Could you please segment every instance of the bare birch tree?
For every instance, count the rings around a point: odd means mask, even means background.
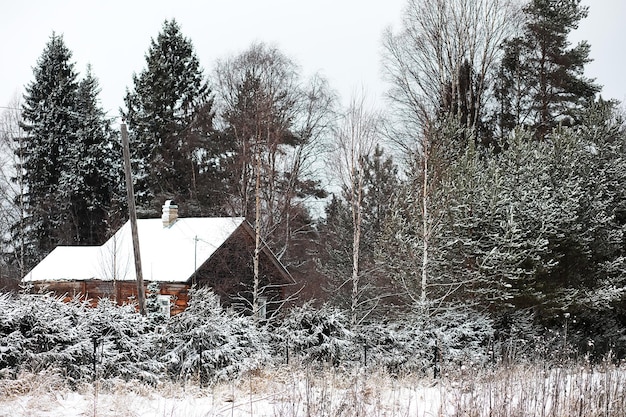
[[[392,105],[392,118],[395,122],[388,130],[393,139],[405,152],[412,165],[418,168],[414,174],[420,184],[412,199],[419,207],[420,218],[415,226],[420,232],[421,246],[420,303],[425,306],[427,299],[432,243],[439,215],[433,211],[433,199],[446,165],[446,159],[462,149],[452,147],[448,136],[467,139],[468,135],[475,138],[489,91],[489,80],[495,72],[503,41],[517,30],[516,16],[520,12],[516,0],[408,0],[401,29],[397,34],[388,29],[384,36],[384,70],[391,87],[388,94]],[[458,126],[464,133],[457,135],[454,125]],[[445,119],[453,119],[452,130]]]
[[[24,198],[26,188],[20,163],[20,153],[24,151],[21,143],[25,134],[20,125],[22,120],[21,113],[21,102],[16,97],[5,110],[0,117],[0,205],[1,209],[0,226],[1,233],[7,239],[4,243],[5,262],[16,266],[16,272],[22,277],[25,273],[25,256],[27,252],[25,245],[24,228],[24,219],[26,211],[26,202]]]
[[[389,94],[402,123],[408,130],[411,143],[403,143],[413,148],[420,145],[414,140],[440,115],[442,110],[463,122],[463,127],[475,128],[480,119],[490,80],[495,70],[503,41],[517,30],[519,7],[516,0],[408,0],[400,32],[396,34],[389,28],[384,35],[384,71],[392,86]]]
[[[267,244],[283,262],[290,257],[288,253],[295,235],[309,226],[305,217],[306,210],[302,203],[305,199],[318,197],[323,192],[311,175],[319,139],[328,130],[335,98],[321,76],[306,82],[301,80],[297,65],[275,48],[260,44],[255,44],[241,54],[219,62],[214,72],[216,99],[219,120],[226,135],[231,142],[230,164],[229,205],[226,209],[228,213],[245,217],[255,225],[255,250],[253,258],[254,282],[251,292],[251,306],[254,317],[258,315],[259,297],[263,290],[259,275],[259,256],[263,245]]]
[[[231,141],[232,153],[231,169],[234,175],[230,189],[229,204],[226,209],[229,213],[250,217],[255,216],[257,150],[260,138],[263,142],[260,157],[261,178],[260,197],[262,230],[263,238],[268,240],[281,259],[288,250],[290,237],[294,232],[294,208],[304,199],[318,196],[320,190],[315,181],[311,181],[320,139],[329,130],[335,99],[324,79],[318,76],[306,81],[301,79],[298,66],[277,49],[263,44],[255,44],[240,54],[217,63],[214,73],[214,81],[219,122]]]
[[[334,157],[331,162],[345,192],[349,204],[353,229],[352,240],[352,272],[349,279],[352,285],[350,305],[350,318],[352,327],[359,322],[358,314],[362,299],[360,259],[363,216],[363,206],[366,159],[372,156],[379,139],[380,116],[374,111],[366,108],[365,98],[353,98],[339,125],[336,137],[336,148],[333,153]]]

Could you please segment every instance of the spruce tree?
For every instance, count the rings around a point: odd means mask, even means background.
[[[369,230],[365,235],[366,241],[379,239],[385,225],[386,220],[391,215],[390,210],[389,201],[399,185],[398,168],[392,157],[384,154],[384,150],[380,145],[376,145],[373,155],[369,156],[364,159],[364,179],[366,185],[364,191],[364,222]]]
[[[61,37],[53,33],[34,69],[35,80],[27,86],[23,107],[23,128],[26,134],[20,141],[16,154],[18,159],[17,169],[22,173],[25,189],[24,195],[17,197],[26,202],[25,217],[14,229],[14,237],[24,240],[24,249],[27,266],[31,266],[58,245],[91,245],[103,243],[111,229],[111,220],[118,215],[111,210],[121,204],[120,148],[97,98],[99,92],[97,80],[88,68],[86,78],[80,81],[71,58],[72,54]]]
[[[216,148],[211,94],[190,40],[184,37],[177,22],[173,20],[164,22],[162,29],[157,38],[152,40],[146,56],[146,68],[133,78],[134,88],[127,92],[125,99],[126,110],[121,111],[129,123],[131,156],[135,171],[136,181],[135,189],[139,208],[147,214],[154,214],[164,199],[173,197],[188,214],[199,214],[211,211],[210,206],[216,207],[219,194],[215,191],[220,186],[209,183],[216,179],[219,164],[215,163]]]
[[[33,262],[45,255],[66,237],[66,211],[70,202],[63,200],[59,186],[63,171],[68,165],[68,151],[75,140],[79,124],[78,101],[78,75],[71,60],[72,53],[66,46],[62,37],[53,33],[37,63],[33,71],[35,79],[26,88],[23,107],[23,128],[26,134],[17,153],[21,160],[19,169],[23,170],[24,180],[27,187],[26,202],[27,200],[24,242]]]
[[[588,8],[580,5],[581,0],[532,0],[524,9],[526,20],[522,35],[508,40],[504,46],[504,52],[496,87],[496,96],[499,103],[498,123],[503,136],[517,125],[527,126],[533,129],[536,137],[542,139],[557,125],[571,125],[580,123],[581,110],[593,100],[594,96],[601,88],[584,75],[584,67],[589,61],[590,45],[584,41],[579,43],[574,47],[569,47],[568,34],[577,28],[580,20],[587,16]]]
[[[68,150],[68,158],[71,163],[63,172],[60,183],[62,193],[70,203],[69,214],[74,229],[73,236],[75,243],[87,245],[100,245],[123,218],[123,199],[125,195],[122,185],[123,184],[122,159],[120,141],[98,102],[99,85],[89,66],[86,75],[78,85],[79,126],[76,132],[76,140]]]

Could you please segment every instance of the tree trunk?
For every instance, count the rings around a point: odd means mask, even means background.
[[[353,196],[352,206],[353,224],[354,228],[353,235],[353,247],[352,284],[351,311],[351,324],[353,328],[357,323],[357,311],[359,300],[359,283],[360,273],[359,266],[360,246],[362,215],[362,191],[363,187],[362,180],[362,169],[358,170],[358,176],[354,176],[354,168],[353,170],[353,178],[357,178],[356,190],[353,188],[352,192]]]
[[[260,171],[261,167],[260,143],[257,143],[256,156],[255,196],[255,246],[253,262],[254,274],[252,301],[252,313],[254,321],[258,324],[259,318],[259,287],[260,280],[259,261],[261,245],[261,224],[260,226],[261,217],[260,190],[261,192],[260,179],[261,175]]]
[[[424,142],[423,157],[423,178],[422,201],[422,225],[423,243],[422,266],[420,301],[424,310],[426,305],[428,275],[427,273],[428,263],[429,239],[430,238],[429,221],[429,211],[428,188],[429,182],[428,161],[430,149],[429,144],[430,139],[427,135]]]

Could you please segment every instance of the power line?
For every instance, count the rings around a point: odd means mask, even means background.
[[[102,109],[103,113],[108,117],[111,119],[118,119],[123,117],[118,115],[108,116],[108,115],[115,112],[115,110],[106,110]],[[23,109],[18,107],[4,106],[0,106],[0,109],[11,110],[21,110]],[[77,112],[72,112],[75,113]]]
[[[114,111],[112,110],[106,111],[102,110],[105,116],[108,120],[112,122],[119,119],[123,119],[123,116],[115,115],[111,116],[108,114]],[[67,114],[73,116],[83,116],[83,114],[79,112],[66,109],[60,109]],[[0,106],[0,109],[11,110],[21,111],[22,109],[21,108],[5,106]]]

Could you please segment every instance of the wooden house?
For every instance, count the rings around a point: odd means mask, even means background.
[[[163,207],[163,216],[159,219],[139,219],[137,225],[143,277],[146,289],[149,283],[155,282],[159,284],[159,300],[165,311],[169,309],[174,315],[186,309],[189,297],[189,289],[193,286],[209,286],[219,296],[224,306],[246,311],[251,305],[253,281],[254,277],[253,262],[255,244],[254,231],[242,217],[215,218],[179,218],[177,207],[172,201],[167,201]],[[33,291],[51,291],[66,298],[81,297],[95,303],[102,298],[111,298],[119,304],[130,302],[136,298],[137,286],[130,223],[126,222],[103,246],[58,246],[22,279],[22,283],[33,287]],[[294,284],[292,277],[268,247],[263,246],[260,255],[259,269],[260,285],[259,307],[261,314],[270,313],[284,299],[287,287]]]

